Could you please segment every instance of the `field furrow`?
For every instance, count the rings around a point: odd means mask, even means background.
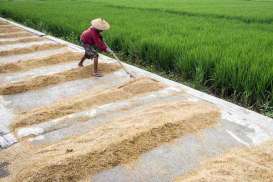
[[[180,177],[175,180],[177,182],[191,182],[206,181],[215,182],[220,180],[223,181],[250,181],[248,182],[260,181],[269,182],[273,180],[273,176],[272,172],[273,168],[273,154],[272,156],[273,148],[273,141],[268,141],[259,146],[252,149],[246,149],[236,150],[228,152],[219,158],[204,161],[199,169],[188,174],[183,177]]]
[[[16,28],[17,27],[11,28],[9,27],[5,28],[7,27],[4,28],[0,27],[0,33],[13,33],[22,32],[22,29]]]
[[[142,79],[135,80],[124,85],[120,86],[116,88],[107,89],[98,93],[96,92],[89,91],[86,93],[64,101],[63,102],[59,102],[53,105],[48,106],[35,109],[31,111],[23,113],[14,120],[12,124],[12,128],[15,129],[19,127],[26,127],[24,126],[35,124],[60,117],[70,114],[88,109],[88,108],[113,102],[130,98],[131,97],[140,95],[149,92],[155,91],[163,88],[164,86],[156,81],[145,78],[140,78]],[[88,71],[88,77],[90,73]]]
[[[191,132],[195,132],[206,127],[211,126],[216,123],[219,118],[219,114],[218,110],[204,103],[178,102],[174,102],[158,105],[149,105],[145,106],[138,112],[134,113],[130,113],[126,116],[119,119],[115,119],[106,125],[103,125],[90,131],[86,134],[73,138],[71,138],[36,151],[32,151],[33,159],[23,160],[19,162],[11,164],[13,169],[18,172],[14,180],[24,179],[27,181],[33,181],[38,180],[44,181],[56,179],[58,174],[62,174],[59,179],[65,181],[78,180],[89,174],[94,174],[101,170],[109,168],[121,163],[125,163],[137,157],[142,153],[151,149],[163,143]],[[35,170],[28,167],[35,165]],[[179,115],[182,111],[184,116]]]
[[[0,33],[0,38],[3,39],[8,38],[12,38],[23,37],[32,36],[32,34],[28,32],[24,31],[19,31],[21,32],[11,33]]]
[[[8,73],[20,71],[26,71],[35,68],[50,65],[56,64],[73,61],[78,60],[80,59],[82,55],[81,53],[70,52],[66,51],[68,52],[58,53],[56,54],[48,57],[42,58],[36,58],[22,61],[13,63],[1,64],[0,65],[0,73]]]
[[[69,81],[86,78],[92,76],[93,64],[92,66],[88,66],[83,68],[74,68],[63,72],[52,74],[51,74],[44,76],[39,76],[21,81],[12,83],[8,83],[0,86],[0,94],[3,95],[7,95],[14,94],[36,89],[43,87],[60,83],[67,81]],[[113,72],[114,71],[120,68],[120,67],[114,64],[100,64],[100,69],[105,73]]]
[[[65,46],[66,45],[51,43],[47,43],[49,44],[34,45],[29,47],[17,48],[9,50],[4,51],[0,51],[0,56],[6,56],[22,54],[29,53],[37,51],[52,49],[60,48]]]
[[[31,36],[33,37],[20,38],[16,40],[3,40],[5,41],[1,40],[0,42],[0,45],[6,45],[20,43],[34,42],[37,41],[37,42],[39,41],[43,41],[44,39],[39,37]]]

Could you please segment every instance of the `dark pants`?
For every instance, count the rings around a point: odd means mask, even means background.
[[[96,49],[91,45],[83,43],[82,44],[85,50],[85,57],[89,59],[97,58],[99,56]]]

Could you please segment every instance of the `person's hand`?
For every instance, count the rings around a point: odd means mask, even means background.
[[[107,52],[112,54],[113,52],[108,46],[106,50]]]

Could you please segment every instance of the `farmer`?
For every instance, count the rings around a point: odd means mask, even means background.
[[[80,39],[85,50],[85,53],[78,65],[81,67],[83,66],[83,63],[85,59],[94,59],[94,76],[99,77],[103,76],[102,74],[98,72],[98,58],[99,56],[97,50],[101,52],[106,52],[111,53],[113,52],[107,45],[103,40],[103,38],[101,35],[102,32],[109,29],[110,25],[105,20],[101,18],[98,18],[91,21],[91,27],[90,27],[82,33]]]

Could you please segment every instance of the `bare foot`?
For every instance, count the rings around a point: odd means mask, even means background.
[[[98,72],[96,73],[92,73],[93,76],[98,77],[103,77],[103,74],[102,74]]]
[[[83,64],[81,63],[78,64],[79,67],[83,67]]]

